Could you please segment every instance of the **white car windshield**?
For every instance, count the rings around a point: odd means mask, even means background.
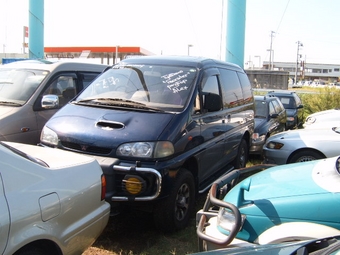
[[[79,96],[76,100],[79,103],[98,104],[96,105],[115,107],[119,106],[135,108],[156,109],[163,111],[171,111],[178,112],[183,109],[192,90],[193,84],[196,78],[197,71],[195,68],[187,67],[151,65],[122,65],[114,66],[101,75],[86,88]]]
[[[20,69],[0,68],[0,105],[22,105],[32,96],[34,92],[45,77],[48,72],[39,70]]]

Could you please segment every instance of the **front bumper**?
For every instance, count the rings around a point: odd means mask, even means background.
[[[129,202],[138,201],[148,201],[156,199],[160,195],[162,186],[162,177],[161,173],[157,170],[151,167],[141,167],[138,163],[134,164],[129,164],[121,162],[119,159],[114,158],[100,157],[96,156],[92,156],[98,161],[101,167],[106,178],[107,185],[106,200],[109,202],[118,202],[125,201]],[[140,187],[140,191],[135,193],[131,193],[127,187],[130,181],[130,185],[136,185]],[[137,183],[131,183],[131,179],[135,180]]]
[[[282,150],[269,149],[265,147],[263,147],[263,150],[264,164],[275,164],[279,165],[286,164],[290,153],[286,151],[281,149]]]

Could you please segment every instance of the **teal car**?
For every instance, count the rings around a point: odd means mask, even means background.
[[[197,212],[197,232],[200,251],[212,250],[216,249],[270,244],[315,239],[340,235],[340,156],[320,160],[276,166],[270,165],[260,165],[232,171],[215,182],[212,186],[203,208]]]

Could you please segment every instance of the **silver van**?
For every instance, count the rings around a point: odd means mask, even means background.
[[[24,60],[0,66],[0,140],[25,143],[30,144],[38,144],[41,130],[49,118],[84,88],[107,67],[106,65],[87,63],[69,62],[51,62],[39,60]]]

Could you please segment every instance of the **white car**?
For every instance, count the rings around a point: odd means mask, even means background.
[[[313,128],[318,128],[331,127],[340,126],[340,109],[329,109],[331,110],[327,110],[314,113],[308,116],[307,117],[305,122],[302,126],[306,129]]]
[[[317,129],[304,129],[292,130],[279,133],[268,138],[267,141],[263,147],[264,162],[272,164],[283,164],[301,162],[337,156],[340,154],[340,127],[327,127],[329,128]]]
[[[105,179],[97,161],[92,158],[70,152],[31,145],[7,142],[0,142],[0,254],[5,255],[10,254],[21,255],[33,254],[37,255],[50,254],[80,254],[93,244],[106,226],[109,218],[110,206],[104,199],[105,193]]]

